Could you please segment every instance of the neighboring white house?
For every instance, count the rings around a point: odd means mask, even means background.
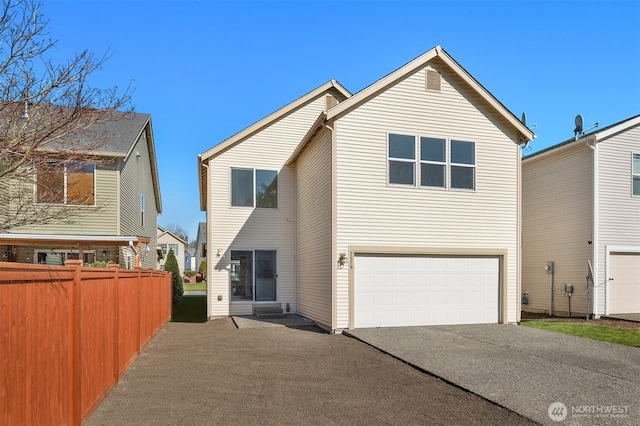
[[[278,306],[286,312],[296,312],[332,331],[361,327],[514,322],[519,320],[520,145],[535,135],[438,46],[352,96],[334,80],[325,84],[199,156],[201,208],[207,212],[208,249],[208,316],[249,315],[259,306]]]
[[[527,303],[522,306],[523,310],[537,312],[577,316],[640,313],[640,114],[623,121],[564,142],[523,158],[523,260],[522,291]],[[593,272],[593,281],[589,280],[589,296],[587,300],[587,278],[590,274],[589,261]],[[571,284],[573,291],[570,296],[565,290],[565,284]]]
[[[170,231],[158,226],[157,229],[157,244],[162,249],[163,257],[158,259],[158,269],[164,270],[164,266],[166,261],[166,257],[169,251],[172,250],[177,261],[181,277],[184,273],[184,268],[185,264],[184,260],[186,243],[183,239],[177,236]]]

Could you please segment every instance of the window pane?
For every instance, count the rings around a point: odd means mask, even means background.
[[[85,163],[72,163],[67,165],[67,204],[80,205],[94,205],[94,165]]]
[[[445,162],[445,147],[446,141],[443,139],[430,138],[426,137],[421,137],[421,146],[420,144],[421,152],[421,160],[428,161]]]
[[[255,282],[256,301],[276,301],[276,258],[277,260],[276,251],[264,251],[256,250],[255,254],[256,284]]]
[[[633,172],[634,176],[636,174],[640,175],[640,154],[633,153]]]
[[[451,166],[451,188],[474,189],[474,174],[475,168],[471,167],[467,167]]]
[[[469,164],[474,165],[475,163],[474,142],[468,142],[451,140],[451,163],[464,164]]]
[[[389,134],[389,158],[415,159],[415,137],[411,136],[394,134]]]
[[[415,163],[411,162],[389,161],[389,184],[401,184],[414,185],[414,174]]]
[[[231,257],[230,271],[231,281],[231,300],[253,300],[253,251],[243,251],[231,250]]]
[[[253,169],[231,169],[231,206],[253,207]]]
[[[258,208],[278,208],[278,175],[276,171],[256,170],[256,203]]]
[[[64,203],[64,168],[62,164],[54,164],[52,163],[37,170],[37,180],[36,199],[38,203],[45,203],[60,204]]]
[[[445,188],[445,166],[443,165],[426,164],[422,163],[421,166],[421,185],[424,186],[441,187]]]
[[[633,195],[639,195],[640,197],[640,176],[634,176],[633,179]]]

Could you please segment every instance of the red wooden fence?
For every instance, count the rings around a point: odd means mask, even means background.
[[[170,317],[172,296],[171,274],[159,271],[82,268],[79,264],[64,266],[50,266],[0,262],[0,425],[80,424],[89,416],[152,337],[166,324]]]

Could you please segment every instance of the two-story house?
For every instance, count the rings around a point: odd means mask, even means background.
[[[208,316],[249,315],[261,306],[275,306],[286,312],[295,312],[332,331],[362,327],[517,322],[519,318],[520,145],[534,138],[532,132],[440,47],[436,47],[354,95],[332,80],[217,145],[199,156],[201,207],[207,214],[208,272]]]
[[[98,146],[90,153],[97,161],[78,164],[66,164],[36,171],[33,188],[33,203],[52,203],[75,211],[71,218],[63,222],[41,223],[11,229],[9,233],[0,234],[0,243],[3,247],[2,260],[28,263],[61,264],[67,259],[80,259],[87,263],[99,261],[117,263],[124,268],[133,268],[137,260],[143,268],[156,269],[157,216],[162,209],[153,135],[150,115],[139,113],[116,113],[109,121],[93,124],[85,133],[72,135],[86,142],[87,146]],[[69,196],[75,191],[83,196],[73,198]],[[58,146],[65,146],[63,139]]]
[[[574,138],[523,158],[523,220],[522,224],[523,244],[523,311],[546,312],[554,315],[595,316],[631,313],[640,313],[640,114],[614,124]]]
[[[171,249],[178,263],[179,273],[181,277],[184,273],[185,264],[184,260],[186,251],[186,242],[172,232],[159,226],[157,228],[157,245],[161,248],[163,255],[162,259],[158,260],[157,270],[158,269],[164,270],[164,266],[166,262],[166,256]]]

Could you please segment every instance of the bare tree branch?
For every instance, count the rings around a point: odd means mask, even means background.
[[[104,142],[104,136],[96,129],[96,125],[122,117],[122,112],[130,111],[131,89],[120,90],[116,87],[104,89],[91,86],[89,78],[103,66],[109,55],[98,56],[86,50],[59,64],[48,56],[56,43],[47,32],[48,21],[42,16],[39,3],[32,0],[1,0],[0,9],[0,232],[35,223],[41,224],[55,222],[68,223],[79,210],[67,207],[75,202],[67,200],[67,205],[54,203],[39,203],[34,188],[46,199],[46,185],[37,179],[39,170],[58,168],[58,173],[68,170],[70,164],[90,163],[99,164],[108,160],[99,156],[99,148]]]

